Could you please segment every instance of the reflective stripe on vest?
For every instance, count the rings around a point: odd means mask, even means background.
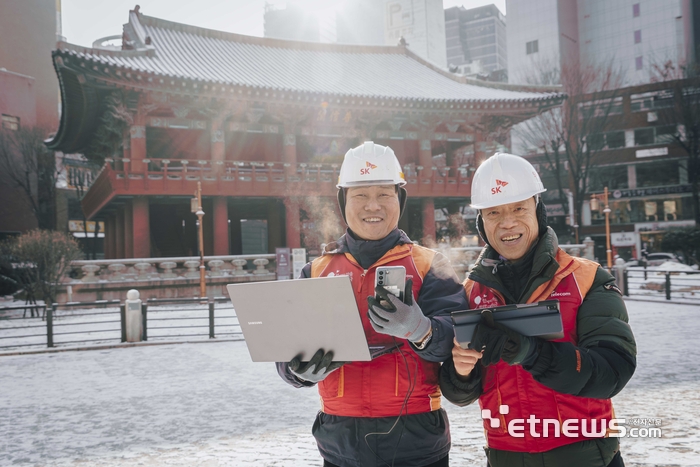
[[[490,410],[491,418],[499,421],[494,423],[489,419],[483,420],[488,447],[495,449],[531,453],[542,452],[590,438],[606,436],[606,430],[600,428],[609,426],[610,419],[614,417],[611,400],[580,397],[557,392],[536,381],[531,374],[518,365],[511,366],[501,361],[486,368],[482,380],[482,394],[479,400],[481,408]],[[577,343],[576,322],[578,309],[593,283],[598,265],[590,261],[570,256],[560,249],[556,258],[560,266],[553,279],[539,287],[526,302],[530,303],[550,299],[558,299],[560,303],[564,332],[564,337],[554,341]],[[504,305],[505,301],[500,293],[468,279],[465,286],[471,308],[483,308]],[[561,428],[565,420],[577,420],[577,436],[568,437],[561,433]],[[531,415],[541,421],[536,424],[527,422]],[[583,421],[585,419],[587,436],[582,435]],[[503,414],[500,407],[508,405],[507,413]],[[548,420],[546,432],[541,420]],[[535,436],[531,435],[531,426],[534,424]],[[556,425],[560,427],[560,435],[556,435]]]
[[[396,342],[402,342],[401,352],[394,352],[367,362],[353,362],[343,365],[339,370],[332,373],[318,385],[323,411],[328,414],[355,417],[379,417],[398,416],[408,393],[413,388],[405,409],[408,414],[424,413],[439,409],[441,395],[438,385],[439,364],[421,359],[406,340],[396,338]],[[368,308],[367,297],[374,294],[375,269],[379,266],[405,266],[407,278],[413,278],[413,296],[417,299],[424,278],[430,268],[435,251],[420,246],[405,244],[392,249],[365,271],[350,254],[327,254],[313,261],[311,271],[311,277],[346,275],[350,277],[366,337],[370,345],[393,344],[394,340],[391,336],[375,332],[367,316]]]

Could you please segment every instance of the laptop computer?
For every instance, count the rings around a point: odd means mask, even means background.
[[[288,362],[301,353],[303,361],[308,361],[318,349],[333,350],[335,361],[369,361],[378,356],[395,350],[398,346],[368,346],[349,276],[326,277],[279,281],[240,283],[226,286],[253,362]]]

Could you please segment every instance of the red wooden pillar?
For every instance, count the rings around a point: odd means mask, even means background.
[[[104,234],[103,246],[104,256],[105,259],[110,259],[109,246],[109,241],[108,232],[107,234],[109,227],[109,217],[107,216],[104,220],[104,230],[100,232]]]
[[[478,167],[482,162],[488,158],[493,154],[488,149],[488,140],[482,132],[477,131],[475,135],[474,148],[474,154],[476,167]]]
[[[128,201],[124,208],[124,258],[134,258],[134,251],[133,247],[134,243],[133,228],[133,206],[131,201]]]
[[[124,239],[124,210],[121,206],[117,211],[115,222],[115,241],[116,249],[115,247],[116,254],[115,258],[120,259],[125,258]]]
[[[111,231],[113,224],[113,220],[112,216],[107,216],[104,221],[105,228],[104,229],[104,251],[105,259],[110,259],[114,258],[114,254],[112,249],[113,233]]]
[[[285,218],[286,220],[286,246],[289,248],[300,248],[301,244],[300,206],[297,199],[288,197],[284,199],[284,203],[286,214]]]
[[[133,199],[132,204],[133,220],[132,224],[133,252],[133,257],[138,258],[149,258],[151,255],[150,247],[151,243],[150,234],[150,225],[149,202],[147,196],[138,196]]]
[[[288,164],[285,169],[285,172],[287,176],[296,174],[297,164],[297,159],[296,138],[295,134],[285,133],[283,136],[283,160],[285,164]]]
[[[146,171],[147,165],[142,162],[146,157],[146,128],[143,122],[143,118],[138,118],[138,115],[134,123],[130,128],[130,172],[138,174],[144,173]]]
[[[419,165],[423,167],[423,171],[420,173],[424,176],[430,176],[433,164],[432,157],[431,141],[427,139],[420,140],[419,153]]]
[[[213,242],[214,246],[213,253],[215,256],[226,255],[230,255],[229,248],[228,217],[228,207],[227,198],[223,196],[215,196],[213,199]]]
[[[436,240],[435,208],[433,198],[425,198],[422,200],[423,214],[423,237],[422,241],[423,245],[429,245]]]

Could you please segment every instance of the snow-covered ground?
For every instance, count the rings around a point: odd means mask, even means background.
[[[252,364],[243,341],[163,345],[0,357],[0,465],[35,466],[103,466],[107,467],[168,466],[208,467],[219,466],[321,466],[321,462],[310,429],[319,406],[316,389],[293,389],[281,381],[271,364]],[[614,402],[618,418],[661,418],[662,439],[622,439],[622,450],[627,466],[700,466],[700,351],[695,342],[700,332],[700,306],[628,301],[628,309],[639,347],[638,372]],[[478,406],[460,408],[443,401],[451,422],[452,439],[451,466],[484,465],[483,438]]]

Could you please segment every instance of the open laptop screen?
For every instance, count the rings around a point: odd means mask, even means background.
[[[254,362],[285,362],[302,353],[302,360],[309,360],[318,349],[334,350],[334,361],[370,361],[371,357],[349,276],[334,276],[328,277],[278,281],[241,283],[228,285],[227,289],[240,324],[251,357]]]

